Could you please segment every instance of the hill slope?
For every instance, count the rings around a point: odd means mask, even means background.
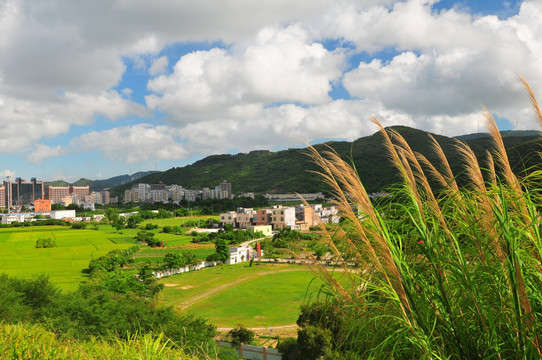
[[[163,172],[150,174],[137,180],[142,183],[157,183],[161,181],[166,184],[177,184],[190,189],[213,188],[225,179],[231,182],[235,193],[248,192],[308,192],[327,191],[327,188],[313,172],[318,170],[307,155],[307,149],[289,149],[276,152],[260,150],[232,155],[213,155],[181,168],[173,168]],[[331,142],[314,146],[319,152],[334,149],[342,158],[352,160],[368,192],[379,191],[391,185],[397,181],[396,171],[391,164],[383,145],[383,138],[379,132],[369,136],[363,137],[353,142]],[[508,132],[504,138],[511,160],[518,170],[525,164],[538,164],[538,156],[534,156],[540,142],[536,133],[520,133]],[[432,151],[427,132],[403,126],[397,126],[392,128],[401,134],[415,151],[422,153],[432,160]],[[455,172],[460,172],[463,165],[455,148],[456,139],[433,134],[449,158],[450,163]],[[480,159],[485,158],[486,151],[491,149],[491,139],[486,136],[474,136],[471,140],[463,140],[470,145]],[[113,189],[118,195],[133,184],[133,182]]]

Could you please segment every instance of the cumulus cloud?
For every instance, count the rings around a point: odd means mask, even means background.
[[[150,68],[149,69],[149,73],[153,76],[163,73],[167,70],[167,67],[169,63],[168,60],[167,56],[162,56],[154,60]]]
[[[12,171],[8,169],[5,169],[0,171],[0,178],[10,178],[15,179],[16,173],[15,171]]]
[[[27,157],[28,160],[33,163],[37,163],[42,161],[45,159],[52,157],[57,157],[67,153],[67,149],[61,146],[50,147],[46,145],[40,144],[36,144],[35,148]]]
[[[84,95],[76,93],[65,93],[58,95],[50,101],[36,101],[22,100],[10,97],[0,98],[0,123],[2,127],[2,137],[0,137],[0,153],[13,153],[27,150],[41,138],[50,138],[62,133],[67,132],[72,125],[89,125],[98,114],[114,119],[131,114],[140,115],[149,114],[142,106],[126,100],[115,91],[111,90],[91,95]]]
[[[437,12],[433,6],[438,0],[346,0],[263,0],[255,2],[225,0],[214,3],[162,0],[156,2],[95,0],[90,7],[85,2],[52,0],[33,2],[7,0],[0,3],[0,50],[3,54],[0,60],[0,153],[27,152],[27,161],[39,162],[50,156],[61,156],[66,152],[101,150],[105,156],[120,162],[133,163],[152,159],[177,160],[191,156],[258,148],[276,149],[300,144],[303,140],[340,138],[351,140],[376,131],[367,118],[373,114],[386,125],[403,124],[447,135],[478,131],[482,103],[499,116],[518,123],[519,128],[537,127],[528,99],[517,78],[518,72],[524,75],[536,91],[542,89],[542,22],[542,3],[534,0],[524,0],[517,15],[505,18],[472,14],[463,6]],[[53,138],[78,126],[92,126],[97,116],[108,130],[99,130],[77,136],[68,147],[41,145],[40,140]],[[183,54],[174,60],[166,50],[169,45],[195,43],[219,44]],[[128,70],[150,78],[144,95],[138,87],[122,83]],[[333,85],[344,88],[351,97],[332,99]],[[132,102],[145,96],[143,105]]]
[[[318,104],[330,101],[331,83],[339,78],[344,57],[341,52],[331,52],[325,49],[322,44],[309,41],[306,31],[296,26],[289,26],[285,28],[266,28],[259,33],[255,44],[245,48],[237,48],[232,51],[216,48],[206,51],[197,51],[181,57],[174,67],[172,75],[163,75],[149,81],[148,88],[155,93],[146,98],[148,106],[152,109],[159,109],[167,112],[171,119],[178,122],[188,122],[215,118],[232,119],[253,119],[262,116],[264,105],[279,102],[297,102],[305,104]]]
[[[171,129],[166,126],[154,126],[150,124],[139,124],[137,125],[113,128],[109,130],[90,132],[72,140],[71,145],[75,151],[83,151],[98,150],[103,152],[105,156],[119,162],[132,163],[142,162],[150,159],[171,160],[184,158],[188,153],[182,144],[177,141],[176,137],[171,134]]]

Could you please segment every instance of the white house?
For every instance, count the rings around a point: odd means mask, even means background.
[[[254,257],[258,257],[257,252],[250,246],[243,247],[235,247],[229,248],[229,258],[224,262],[227,264],[234,264],[247,261]]]
[[[50,218],[53,219],[60,219],[71,218],[75,218],[76,214],[76,211],[74,210],[57,210],[55,211],[51,211],[50,214]]]
[[[13,222],[18,222],[31,221],[34,215],[33,213],[13,213],[9,214],[6,214],[2,216],[2,224],[10,224]]]

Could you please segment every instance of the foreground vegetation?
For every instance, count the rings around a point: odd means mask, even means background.
[[[333,300],[326,304],[306,309],[297,322],[302,327],[297,340],[284,341],[281,346],[286,359],[323,357],[327,358],[460,359],[532,359],[542,357],[542,240],[540,230],[540,219],[542,172],[533,170],[520,179],[513,173],[499,132],[490,112],[484,112],[493,140],[491,151],[480,162],[468,146],[459,142],[455,145],[464,158],[463,176],[468,177],[470,185],[461,189],[438,142],[433,141],[434,154],[440,161],[434,166],[423,156],[414,152],[401,135],[394,131],[381,130],[389,154],[403,182],[393,190],[390,196],[376,205],[371,202],[355,170],[330,151],[321,155],[315,150],[312,154],[326,183],[332,187],[345,221],[339,231],[325,234],[336,255],[360,264],[360,271],[350,274],[357,285],[353,293],[334,280],[323,267],[318,270],[333,292]],[[542,122],[542,115],[528,85],[524,82],[531,95],[538,119]]]

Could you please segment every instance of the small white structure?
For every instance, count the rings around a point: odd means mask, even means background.
[[[71,218],[75,218],[76,214],[76,211],[74,210],[57,210],[55,211],[51,211],[50,214],[50,218],[53,219],[60,219]]]
[[[248,261],[253,258],[258,257],[258,253],[250,246],[243,247],[233,247],[229,248],[229,258],[224,262],[230,265]]]
[[[259,232],[263,233],[264,236],[271,236],[272,234],[272,226],[270,225],[254,225],[256,226],[251,226],[247,227],[247,231],[253,232],[254,233]]]
[[[10,224],[13,222],[19,222],[21,223],[27,221],[33,221],[31,220],[35,214],[31,213],[12,213],[10,214],[6,214],[2,216],[2,224]]]

